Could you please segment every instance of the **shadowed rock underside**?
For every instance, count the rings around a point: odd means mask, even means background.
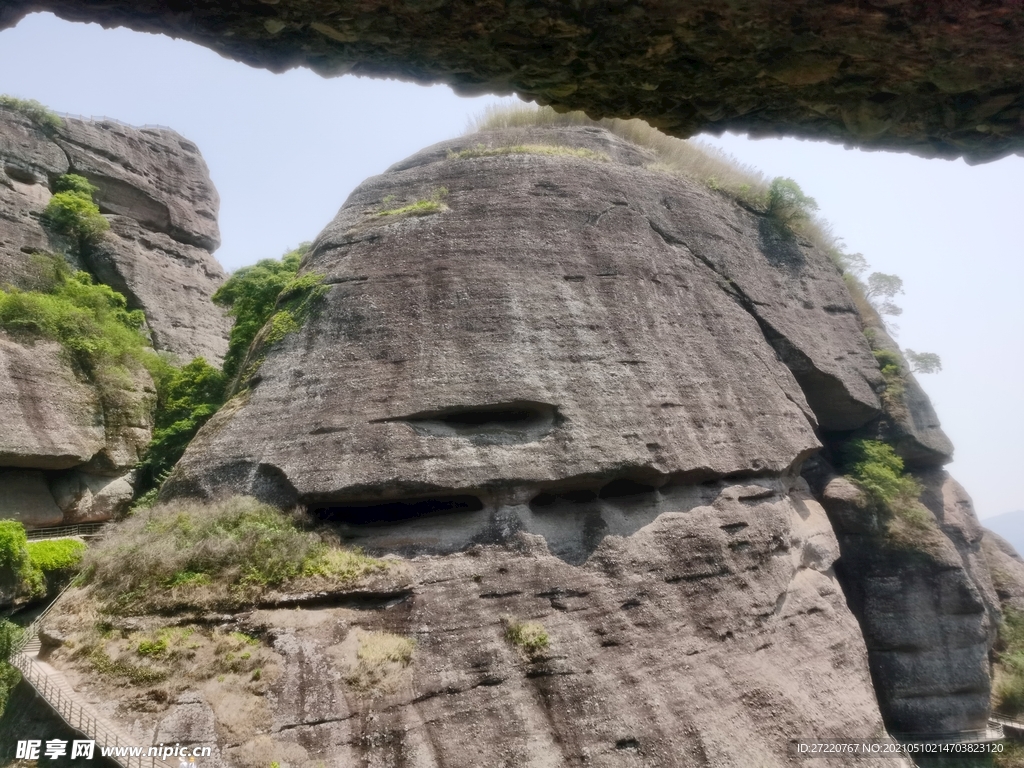
[[[1010,0],[982,3],[957,2],[905,3],[882,0],[860,3],[746,0],[737,3],[669,1],[639,3],[478,2],[474,0],[368,0],[247,0],[183,4],[161,0],[13,0],[0,9],[0,29],[32,11],[50,11],[66,19],[167,34],[197,42],[231,58],[276,71],[303,65],[329,77],[346,73],[450,84],[462,93],[512,93],[561,108],[582,109],[594,117],[641,117],[674,135],[686,137],[701,131],[802,136],[867,148],[902,150],[925,156],[959,157],[978,163],[1022,150],[1024,139],[1024,6]]]

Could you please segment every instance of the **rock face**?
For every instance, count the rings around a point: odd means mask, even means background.
[[[843,477],[831,479],[821,494],[840,545],[842,557],[837,570],[850,607],[860,620],[883,717],[891,730],[903,733],[947,733],[986,728],[991,684],[989,658],[1000,616],[1000,601],[993,586],[989,563],[982,551],[982,532],[966,492],[942,470],[935,469],[918,474],[925,488],[922,500],[931,516],[932,531],[916,533],[921,542],[915,547],[901,546],[882,535],[882,520],[864,510],[859,490]]]
[[[49,661],[109,716],[123,723],[141,743],[182,741],[215,745],[210,765],[258,768],[272,759],[293,766],[318,764],[464,768],[483,766],[643,766],[647,767],[795,765],[788,740],[800,736],[878,735],[882,728],[867,672],[862,641],[830,568],[838,552],[825,515],[798,480],[794,487],[772,479],[708,484],[581,505],[576,516],[619,520],[620,528],[597,544],[585,565],[573,565],[550,552],[555,527],[572,527],[564,510],[552,513],[544,535],[513,534],[514,547],[484,545],[456,554],[396,562],[392,571],[355,592],[283,609],[264,609],[222,618],[224,630],[244,630],[270,649],[259,682],[232,673],[177,692],[171,684],[132,692],[96,674],[87,660],[62,647]],[[348,684],[361,638],[379,630],[415,639],[412,664],[370,693]],[[501,616],[541,622],[551,640],[546,652],[530,658],[505,639]],[[72,639],[83,629],[75,594],[47,617],[48,628]],[[844,766],[844,759],[822,759],[815,765]],[[877,765],[896,768],[900,761],[879,759]]]
[[[39,263],[32,254],[67,251],[76,266],[126,295],[130,307],[143,309],[155,348],[175,354],[184,362],[200,355],[217,365],[225,352],[230,322],[209,298],[225,277],[211,253],[219,241],[216,217],[218,198],[196,146],[168,129],[132,129],[112,122],[96,123],[67,119],[60,128],[43,128],[21,113],[0,107],[0,284],[31,291],[39,286]],[[155,397],[149,376],[140,371],[135,382],[102,388],[75,369],[58,343],[14,338],[0,331],[0,470],[7,486],[0,502],[0,516],[22,519],[28,527],[107,519],[131,498],[130,472],[150,440]],[[51,197],[51,185],[62,173],[83,174],[98,188],[96,200],[112,226],[99,245],[79,252],[43,226],[40,217]]]
[[[447,83],[464,93],[516,93],[527,99],[585,111],[592,116],[641,117],[681,138],[703,131],[800,136],[857,145],[984,162],[1024,148],[1024,48],[1024,8],[1010,0],[979,3],[907,3],[884,0],[860,4],[784,0],[772,3],[665,0],[656,4],[592,3],[583,5],[524,2],[483,4],[473,1],[295,0],[285,3],[251,0],[183,6],[168,0],[9,0],[0,11],[0,28],[12,25],[29,12],[50,11],[66,19],[161,33],[203,44],[226,56],[277,71],[305,65],[329,77],[345,73]]]
[[[109,214],[111,229],[97,249],[80,255],[79,266],[126,295],[131,308],[144,310],[156,349],[168,351],[186,360],[199,355],[218,365],[226,350],[230,322],[209,298],[226,277],[211,253],[220,244],[216,215],[220,200],[196,145],[167,129],[135,129],[115,123],[65,119],[61,128],[45,130],[14,110],[0,108],[0,203],[0,282],[31,289],[31,252],[60,251],[65,246],[40,226],[39,217],[51,195],[49,186],[61,173],[81,174],[98,188],[95,198],[103,214]]]
[[[321,275],[330,289],[316,318],[269,350],[244,402],[220,413],[184,457],[168,486],[168,493],[253,493],[284,504],[338,505],[452,494],[489,509],[528,502],[540,493],[617,493],[611,482],[656,487],[736,476],[777,476],[795,468],[818,447],[814,426],[852,430],[881,413],[874,389],[882,383],[838,271],[826,257],[809,246],[769,231],[773,225],[691,182],[644,167],[655,158],[602,129],[585,127],[533,131],[528,141],[605,153],[609,161],[564,155],[518,154],[450,159],[447,154],[480,144],[520,143],[520,134],[479,134],[432,147],[360,186],[313,247],[302,269]],[[442,187],[448,189],[444,211],[426,216],[380,215],[379,211],[429,197]]]

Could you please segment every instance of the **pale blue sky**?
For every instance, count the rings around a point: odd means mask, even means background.
[[[168,125],[199,144],[221,196],[222,247],[216,255],[228,270],[281,253],[294,244],[315,238],[359,182],[423,147],[462,132],[469,118],[496,98],[462,99],[446,88],[346,77],[327,81],[301,69],[277,76],[224,59],[206,49],[168,38],[62,22],[49,15],[34,15],[0,34],[0,92],[38,100],[61,112],[110,116],[135,125],[150,123]],[[846,150],[835,145],[787,140],[754,141],[729,135],[713,142],[767,174],[793,177],[819,202],[822,214],[853,251],[863,252],[874,269],[902,275],[906,288],[898,340],[903,346],[941,354],[945,371],[922,379],[958,452],[950,469],[971,494],[982,517],[1024,508],[1024,486],[1015,479],[1024,463],[1024,309],[1024,216],[1020,215],[1024,159],[1015,157],[971,169],[963,163]]]

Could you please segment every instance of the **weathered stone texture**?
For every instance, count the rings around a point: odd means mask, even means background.
[[[209,299],[227,276],[211,254],[220,241],[217,217],[219,198],[196,146],[168,129],[137,129],[115,123],[65,119],[61,128],[45,131],[13,110],[0,108],[0,283],[33,289],[32,253],[68,251],[69,244],[42,226],[39,219],[51,196],[49,185],[61,174],[71,172],[85,176],[98,188],[94,199],[111,222],[111,230],[94,250],[73,254],[75,265],[127,295],[131,307],[144,310],[156,349],[171,352],[186,361],[197,355],[218,366],[226,350],[231,321]]]
[[[39,341],[24,346],[0,335],[0,411],[3,415],[0,431],[0,467],[23,467],[51,470],[66,469],[88,461],[105,446],[103,411],[95,388],[77,378],[68,364],[58,343]]]
[[[189,450],[168,486],[168,493],[257,492],[282,503],[329,503],[467,489],[500,495],[508,485],[572,484],[578,479],[623,477],[656,485],[744,474],[781,474],[818,447],[812,427],[853,428],[881,413],[873,388],[881,380],[838,272],[825,254],[776,234],[766,241],[766,220],[687,180],[643,167],[654,158],[599,128],[564,128],[527,134],[531,143],[564,144],[609,152],[610,162],[565,155],[522,154],[448,160],[447,152],[484,143],[521,143],[520,131],[474,135],[430,148],[360,186],[314,245],[302,269],[323,275],[330,290],[318,315],[269,350],[244,405],[217,416]],[[443,186],[447,210],[424,217],[377,214],[430,196]],[[813,378],[809,405],[797,382]]]
[[[928,3],[887,2],[852,3],[748,0],[725,4],[711,0],[662,0],[646,3],[573,3],[388,0],[243,0],[183,5],[165,0],[12,0],[0,11],[0,27],[13,24],[25,13],[49,10],[64,18],[167,34],[205,45],[226,56],[277,71],[303,65],[329,77],[346,73],[448,83],[463,93],[511,93],[564,108],[583,109],[593,116],[641,117],[677,136],[728,130],[759,135],[794,135],[860,146],[982,161],[1021,151],[1024,146],[1024,8],[1017,2],[962,3],[950,0]]]
[[[220,237],[217,219],[219,197],[209,178],[208,169],[196,145],[169,129],[149,128],[138,129],[107,121],[96,122],[67,119],[54,136],[54,141],[66,154],[73,172],[83,175],[98,187],[96,198],[103,212],[132,218],[146,229],[167,234],[176,240],[212,252],[220,245]]]
[[[262,609],[225,618],[230,626],[260,637],[277,655],[264,694],[254,695],[251,681],[232,675],[177,693],[163,706],[141,691],[132,697],[62,647],[50,661],[143,743],[195,740],[217,745],[211,765],[259,768],[272,756],[296,765],[328,764],[452,768],[589,765],[606,767],[794,766],[788,743],[795,735],[875,737],[882,727],[866,667],[863,644],[830,568],[838,549],[821,507],[800,490],[773,481],[700,485],[678,496],[664,495],[656,516],[642,499],[606,503],[606,511],[638,520],[633,534],[605,536],[585,565],[573,566],[549,553],[555,538],[513,532],[502,546],[477,546],[461,553],[394,561],[392,571],[352,592],[293,609]],[[387,688],[362,694],[348,683],[360,637],[380,629],[416,640],[412,664]],[[531,662],[505,639],[501,616],[541,622],[551,638],[549,649]],[[48,616],[48,626],[70,639],[83,630],[76,608],[88,595],[77,594]],[[845,759],[821,759],[808,765],[841,766]],[[900,763],[879,758],[875,764],[893,768]]]
[[[46,283],[37,253],[65,253],[73,269],[82,269],[126,295],[130,307],[143,309],[155,348],[176,354],[183,362],[199,355],[218,366],[226,350],[230,321],[209,299],[226,276],[209,251],[220,242],[216,219],[218,198],[197,147],[169,129],[134,129],[111,122],[94,123],[66,118],[61,127],[44,129],[13,109],[0,108],[0,285],[34,291]],[[25,493],[6,498],[0,516],[23,518],[28,525],[43,525],[62,512],[67,522],[106,519],[126,505],[133,493],[127,473],[139,460],[151,438],[155,395],[149,375],[140,369],[129,382],[98,374],[104,380],[89,380],[76,369],[58,343],[0,336],[0,467],[45,470],[48,476],[34,474],[32,504]],[[112,225],[96,247],[77,248],[41,224],[55,178],[69,171],[84,175],[99,188],[95,198]]]
[[[867,509],[859,491],[845,478],[835,477],[820,492],[843,553],[837,572],[851,608],[860,621],[881,710],[889,730],[905,733],[944,733],[984,728],[988,717],[990,680],[989,656],[1000,614],[999,603],[981,548],[982,532],[968,498],[961,487],[941,469],[918,474],[925,488],[921,499],[933,519],[934,531],[917,531],[917,542],[897,544],[886,537],[884,521]]]
[[[155,349],[173,351],[182,362],[201,356],[215,366],[220,364],[226,351],[231,320],[209,299],[226,278],[224,271],[208,252],[175,240],[166,234],[145,229],[133,219],[122,216],[109,216],[111,231],[85,258],[85,265],[97,279],[125,295],[131,305],[144,308]]]

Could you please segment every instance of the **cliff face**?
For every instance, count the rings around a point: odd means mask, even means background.
[[[164,498],[245,493],[285,506],[300,505],[361,547],[408,557],[415,574],[403,614],[370,613],[352,620],[355,628],[387,626],[425,639],[428,664],[453,676],[449,696],[436,696],[418,671],[403,696],[416,707],[389,708],[385,720],[363,717],[330,740],[377,744],[405,730],[411,719],[443,724],[490,695],[459,670],[498,680],[449,642],[433,641],[436,626],[459,628],[465,647],[488,647],[503,612],[559,625],[573,653],[606,659],[608,670],[578,683],[579,667],[568,663],[563,682],[521,683],[555,711],[579,705],[573,691],[593,690],[593,701],[619,698],[635,662],[597,650],[607,635],[645,655],[660,682],[637,683],[670,719],[737,699],[776,708],[792,733],[870,733],[883,722],[895,731],[967,731],[985,719],[989,681],[986,658],[998,609],[969,507],[957,501],[937,467],[949,449],[926,401],[907,396],[898,416],[888,415],[879,395],[886,387],[840,273],[824,253],[769,220],[689,181],[657,171],[654,157],[599,128],[576,127],[487,132],[431,147],[361,185],[314,244],[302,269],[321,278],[326,293],[299,329],[251,351],[249,386],[200,432],[164,488]],[[808,457],[850,438],[896,431],[909,464],[929,482],[935,556],[886,548],[877,535],[862,552],[820,483],[842,550],[800,473]],[[689,714],[687,722],[643,732],[645,765],[676,765],[666,755],[722,741],[722,726]],[[468,550],[517,578],[465,593],[459,578]],[[802,659],[797,687],[782,684],[784,659]],[[825,638],[837,656],[798,650],[810,636]],[[755,749],[766,765],[787,759],[765,738]],[[682,659],[677,650],[706,631],[709,644]],[[613,620],[600,606],[610,591],[624,614]],[[605,715],[626,733],[629,706]],[[727,721],[760,739],[763,731],[730,714]],[[464,754],[445,754],[436,765],[469,765]],[[838,667],[849,686],[841,696],[831,682]],[[676,639],[662,654],[654,636],[664,632]],[[839,550],[843,601],[831,567]],[[559,665],[536,676],[562,681]],[[640,616],[651,600],[659,619]]]
[[[217,365],[225,351],[230,322],[209,298],[225,277],[211,253],[219,241],[216,217],[218,198],[197,147],[170,130],[130,128],[112,123],[92,123],[66,118],[60,127],[43,128],[18,111],[0,107],[0,284],[32,291],[36,286],[38,266],[32,254],[67,252],[78,267],[128,297],[129,308],[143,310],[154,347],[186,361],[200,355]],[[56,342],[18,340],[0,332],[0,408],[5,416],[0,438],[0,516],[20,519],[29,527],[107,518],[132,497],[129,473],[150,440],[155,397],[151,380],[144,371],[103,391],[74,367]],[[112,226],[95,247],[78,250],[40,222],[56,179],[67,172],[84,176],[98,188],[95,199]]]
[[[712,0],[667,0],[641,5],[621,2],[571,3],[392,0],[234,0],[230,3],[185,4],[164,0],[9,0],[0,7],[0,30],[28,13],[49,11],[69,20],[120,26],[187,39],[235,59],[278,72],[304,65],[326,76],[354,74],[448,83],[464,94],[516,93],[526,99],[603,116],[644,119],[681,138],[704,131],[799,136],[859,146],[984,161],[1023,150],[1024,8],[1009,0],[982,3],[873,1],[857,4],[804,0],[723,3]]]

